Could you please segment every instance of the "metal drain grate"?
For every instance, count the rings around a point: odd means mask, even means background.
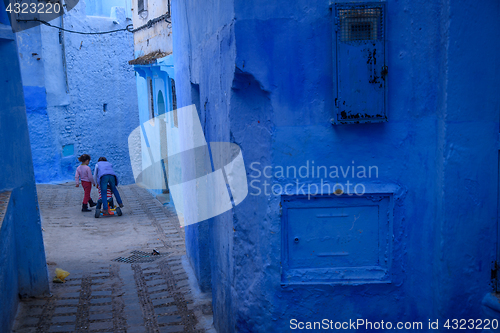
[[[125,257],[121,257],[111,260],[114,261],[128,263],[146,263],[155,261],[155,260],[160,258],[166,254],[161,254],[157,252],[158,254],[153,255],[152,253],[149,253],[141,251],[132,251],[131,253],[132,255],[128,257],[124,258]]]

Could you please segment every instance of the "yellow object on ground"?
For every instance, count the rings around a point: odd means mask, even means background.
[[[56,282],[55,280],[56,278],[63,282],[64,282],[65,278],[70,275],[70,273],[59,268],[56,268],[55,273],[56,273],[56,277],[54,278],[54,282]]]

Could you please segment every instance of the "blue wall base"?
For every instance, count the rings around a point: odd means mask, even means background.
[[[481,306],[484,317],[483,319],[488,319],[493,320],[495,319],[499,324],[500,322],[500,294],[488,293],[483,298]],[[495,329],[483,329],[483,331],[494,332],[500,332],[500,325]]]

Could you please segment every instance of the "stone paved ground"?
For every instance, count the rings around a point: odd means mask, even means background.
[[[70,183],[58,185],[38,185],[37,189],[42,218],[43,233],[50,279],[54,277],[56,267],[69,271],[70,275],[63,284],[51,283],[51,297],[23,300],[20,305],[13,332],[19,333],[36,332],[148,332],[213,332],[212,319],[211,296],[199,292],[185,256],[184,235],[172,210],[164,207],[145,190],[135,185],[121,186],[119,190],[125,205],[122,216],[94,218],[94,212],[80,212],[83,190]],[[115,260],[119,258],[128,258],[136,251],[149,254],[155,249],[161,254],[148,259],[139,254],[138,258],[155,261],[126,263]],[[91,197],[98,198],[94,187]]]

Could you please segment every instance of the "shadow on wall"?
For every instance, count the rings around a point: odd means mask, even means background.
[[[62,152],[57,149],[55,136],[52,132],[51,123],[47,109],[46,91],[44,87],[30,86],[23,86],[26,106],[26,112],[28,121],[33,160],[33,164],[35,168],[35,179],[37,183],[47,183],[74,178],[74,160],[75,156],[66,157],[69,151],[63,147]]]
[[[49,293],[48,278],[36,192],[33,168],[21,77],[18,59],[18,52],[15,37],[9,25],[0,24],[0,72],[2,76],[0,87],[3,96],[0,100],[0,168],[0,235],[0,293],[2,301],[2,308],[0,312],[0,332],[9,332],[17,310],[19,297],[41,296]],[[4,11],[3,2],[0,2],[0,12]]]

